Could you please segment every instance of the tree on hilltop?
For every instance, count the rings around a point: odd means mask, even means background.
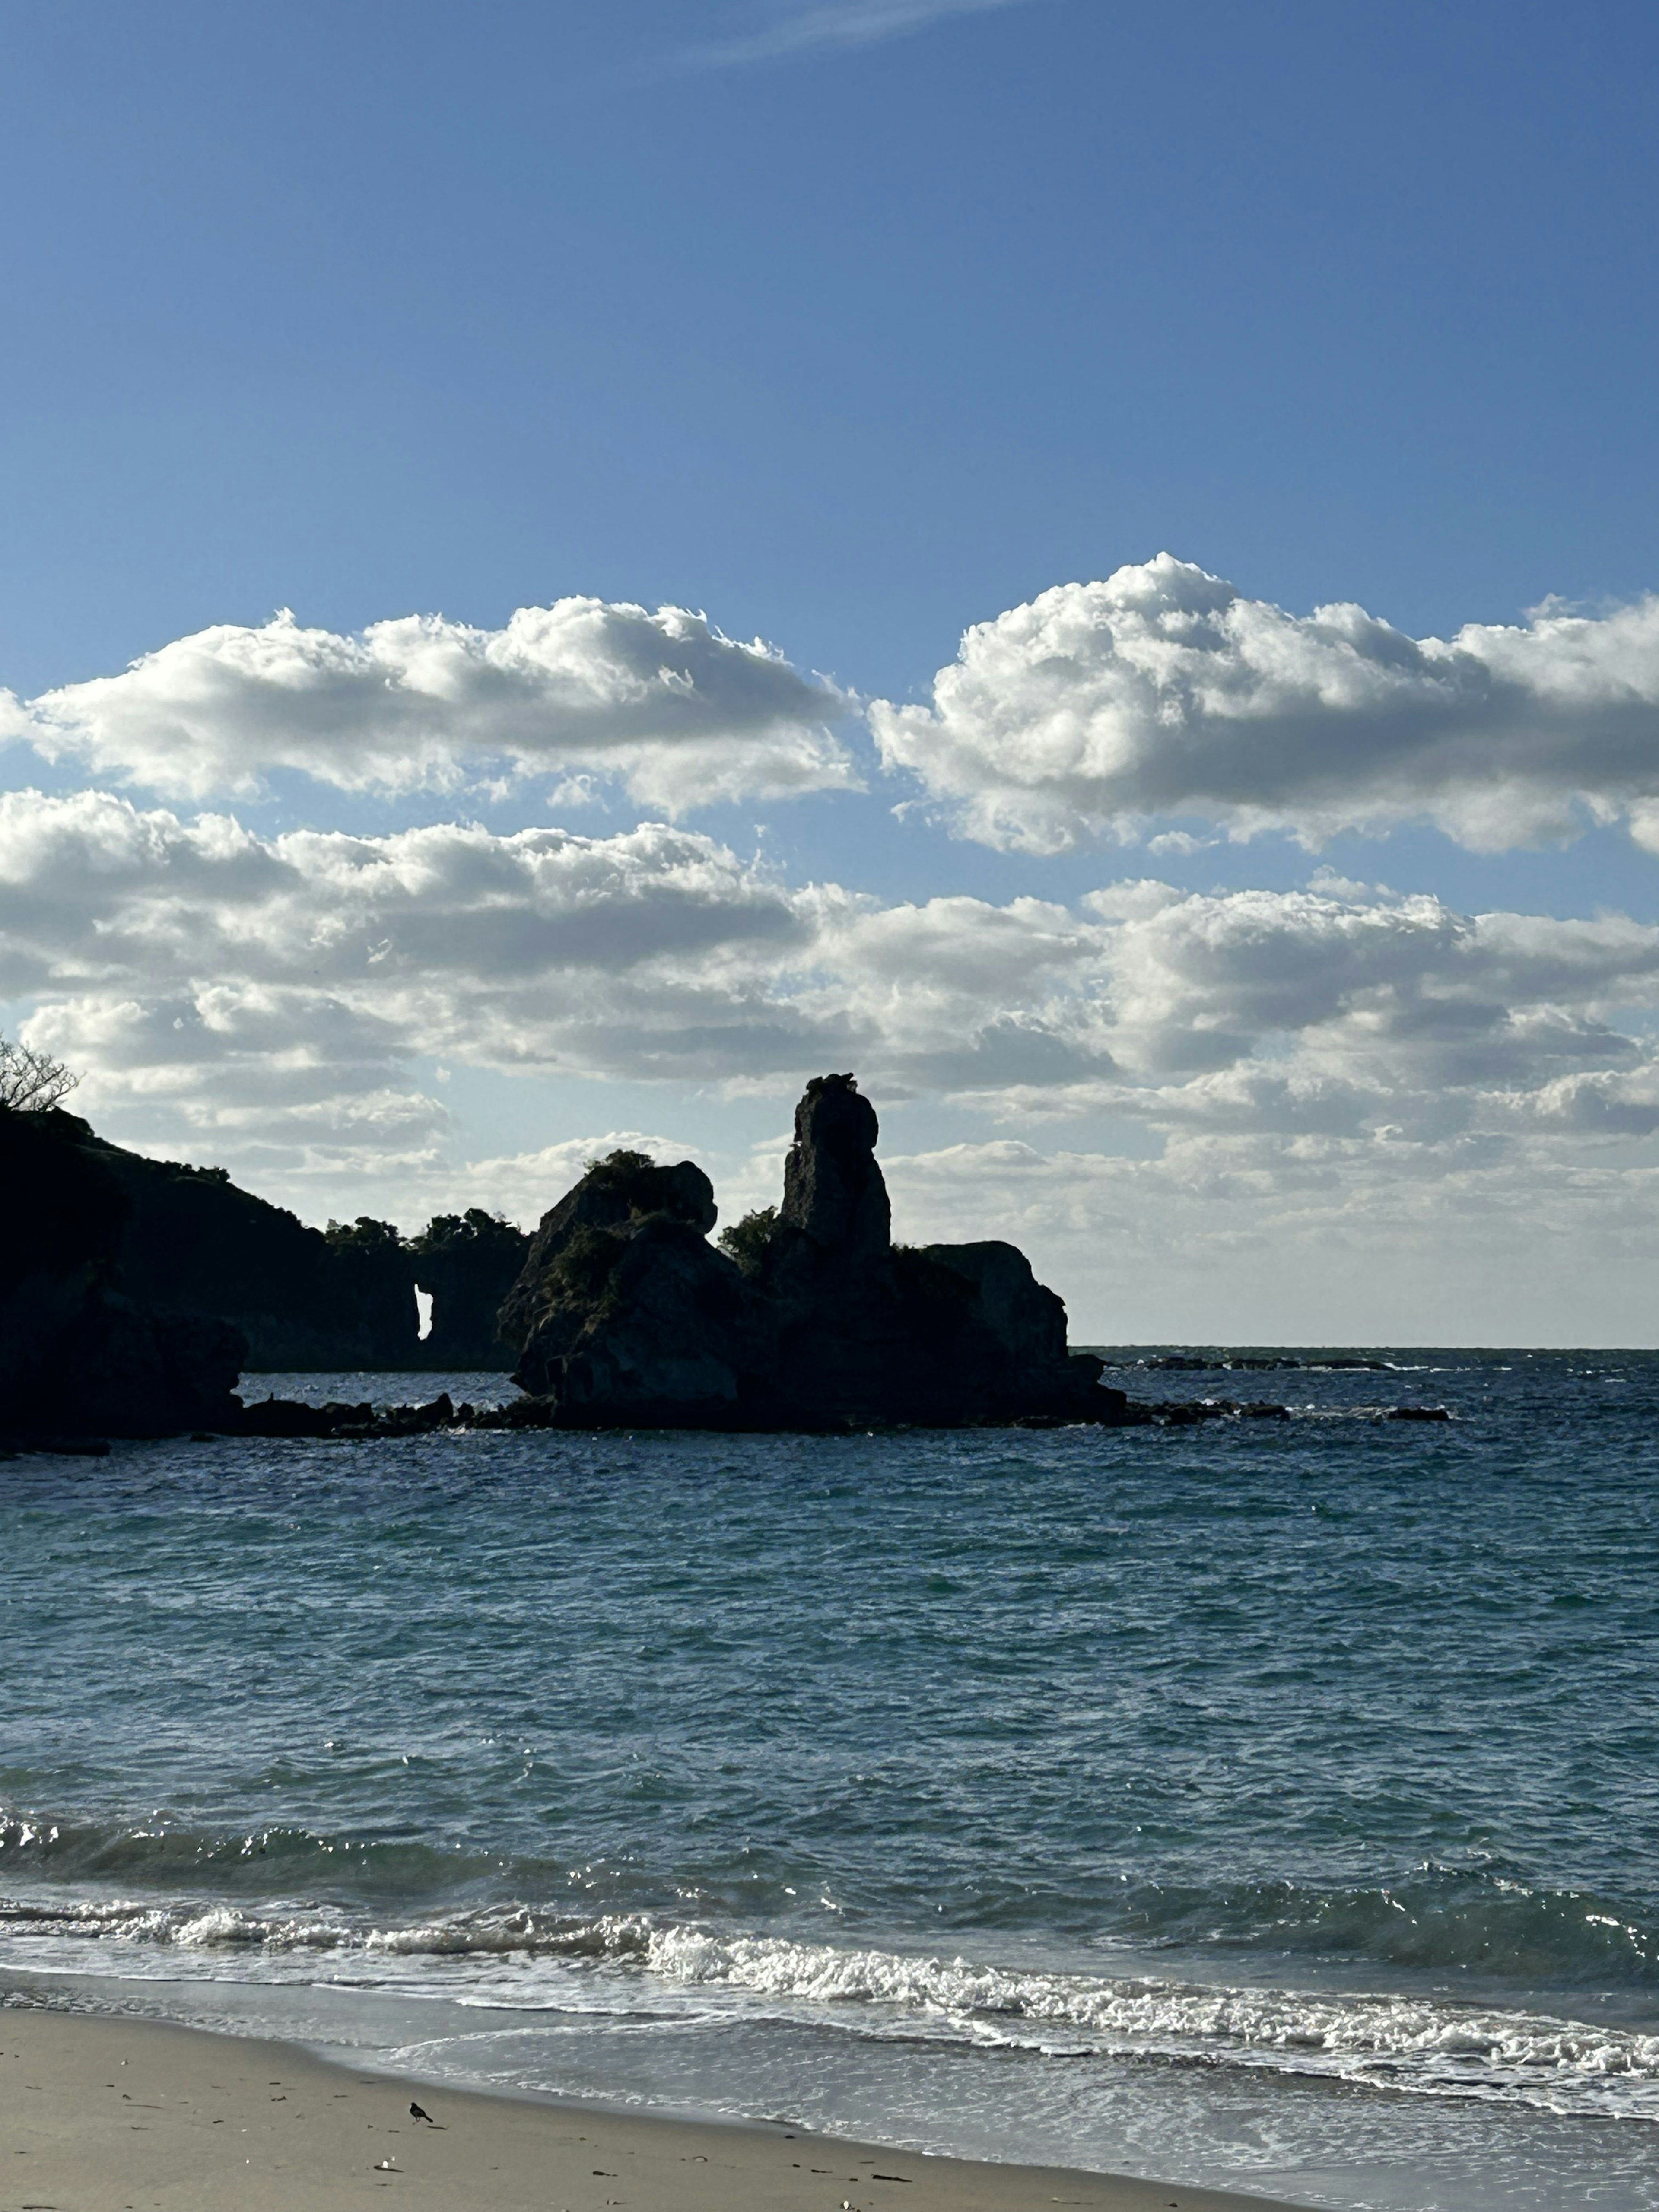
[[[0,1036],[0,1108],[21,1112],[40,1112],[57,1107],[77,1085],[81,1079],[59,1060],[26,1044]]]

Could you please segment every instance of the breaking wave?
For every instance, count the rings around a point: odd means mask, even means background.
[[[403,1984],[495,2008],[637,2011],[641,2002],[697,2005],[699,2016],[779,2018],[883,2039],[915,2038],[1073,2060],[1156,2061],[1322,2077],[1411,2094],[1481,2099],[1568,2114],[1659,2120],[1659,2033],[1492,2003],[1448,2002],[1437,1996],[1336,1992],[1143,1973],[1112,1976],[1045,1971],[725,1929],[647,1912],[581,1913],[503,1902],[392,1917],[342,1898],[271,1899],[272,1856],[289,1871],[361,1855],[289,1831],[231,1844],[140,1831],[113,1832],[0,1819],[0,1866],[47,1877],[30,1895],[0,1899],[0,1958],[26,1963],[65,1945],[164,1947],[213,1978],[238,1978],[258,1960],[285,1978],[373,1983],[392,1971]],[[1647,1963],[1650,1932],[1579,1896],[1533,1893],[1514,1882],[1443,1875],[1467,1907],[1474,1884],[1477,1948],[1490,1942],[1493,1890],[1559,1948],[1573,1928],[1605,1968],[1613,1948]],[[1212,1942],[1231,1917],[1280,1933],[1297,1917],[1346,1929],[1421,1920],[1389,1893],[1339,1893],[1322,1899],[1270,1886],[1208,1902]],[[88,1893],[80,1882],[119,1870],[163,1882],[181,1869],[254,1869],[267,1885],[263,1900]],[[426,1852],[423,1882],[458,1874],[456,1855]],[[1170,1900],[1189,1935],[1197,1906],[1190,1897]]]
[[[1152,2057],[1254,2066],[1366,2082],[1373,2086],[1537,2104],[1554,2112],[1659,2118],[1659,2036],[1537,2014],[1388,1996],[1331,1996],[1282,1989],[1209,1985],[1147,1977],[1110,1978],[1010,1971],[969,1962],[799,1944],[773,1937],[729,1937],[682,1927],[653,1932],[647,1962],[666,1979],[738,1986],[771,1998],[823,2003],[872,2002],[947,2022],[976,2043],[1023,2045],[1057,2057]]]

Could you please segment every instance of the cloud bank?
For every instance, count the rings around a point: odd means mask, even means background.
[[[343,791],[453,790],[464,785],[544,772],[616,779],[640,805],[674,815],[710,800],[855,787],[857,774],[827,726],[848,705],[831,684],[802,675],[770,647],[729,640],[701,614],[571,597],[544,608],[520,608],[501,630],[482,630],[436,616],[385,620],[353,636],[301,627],[285,611],[261,628],[218,625],[146,654],[120,674],[68,685],[26,702],[0,692],[0,736],[28,741],[40,755],[181,799],[256,793],[270,770],[295,770]]]
[[[1659,852],[1659,597],[1595,617],[1547,607],[1520,626],[1467,625],[1449,640],[1413,638],[1349,603],[1296,616],[1165,553],[1094,583],[1062,585],[965,633],[957,661],[937,674],[930,707],[876,702],[870,719],[887,767],[912,775],[963,835],[1006,848],[1049,854],[1098,841],[1133,842],[1158,817],[1194,817],[1238,839],[1279,830],[1315,847],[1340,830],[1379,832],[1408,821],[1429,822],[1466,846],[1484,852],[1572,836],[1590,823],[1626,819],[1638,843]]]
[[[1206,1193],[1214,1229],[1282,1204],[1340,1213],[1403,1190],[1558,1171],[1659,1138],[1659,928],[1625,920],[1457,914],[1439,901],[1319,880],[1303,891],[1188,895],[1157,881],[1109,884],[1073,906],[1031,898],[887,902],[829,884],[790,884],[707,836],[660,823],[603,838],[542,828],[501,836],[459,822],[374,837],[307,832],[260,837],[222,814],[189,820],[102,792],[0,799],[0,998],[27,1010],[21,1032],[86,1071],[85,1104],[299,1200],[319,1177],[436,1190],[450,1121],[438,1085],[414,1079],[412,1062],[724,1089],[775,1100],[780,1116],[804,1075],[853,1066],[882,1101],[945,1100],[1030,1136],[1079,1131],[1121,1157],[1076,1180],[1076,1193]],[[1011,1192],[1033,1188],[1024,1136],[997,1170]],[[500,1169],[521,1203],[530,1172]]]
[[[904,1236],[1009,1235],[1077,1299],[1079,1328],[1103,1337],[1236,1334],[1241,1310],[1280,1341],[1318,1334],[1521,1338],[1614,1341],[1643,1338],[1659,1219],[1659,927],[1630,920],[1468,911],[1316,872],[1303,890],[1188,892],[1148,877],[1063,899],[942,895],[900,900],[783,875],[679,820],[708,799],[848,788],[859,774],[835,731],[852,697],[684,611],[570,599],[483,632],[436,617],[383,623],[350,637],[276,621],[182,638],[117,675],[0,706],[0,734],[159,795],[262,794],[279,772],[343,792],[619,785],[649,818],[609,836],[540,825],[501,834],[461,818],[374,836],[315,829],[263,836],[228,811],[179,811],[106,789],[0,795],[0,1024],[85,1073],[77,1103],[122,1139],[223,1165],[313,1218],[368,1206],[408,1221],[469,1202],[534,1217],[590,1152],[679,1118],[648,1099],[723,1095],[744,1134],[717,1170],[726,1211],[775,1196],[777,1145],[744,1153],[813,1072],[853,1066],[888,1110],[887,1161]],[[1351,605],[1293,616],[1167,556],[1096,584],[1064,586],[969,632],[927,705],[870,709],[885,765],[963,833],[1036,854],[1146,836],[1151,856],[1274,829],[1304,840],[1420,820],[1489,849],[1620,820],[1659,852],[1659,599],[1593,617],[1547,607],[1524,623],[1415,641]],[[514,1077],[658,1088],[598,1105],[591,1134],[526,1122],[527,1152],[462,1158],[478,1080]],[[1432,1328],[1412,1320],[1428,1284],[1443,1305]]]

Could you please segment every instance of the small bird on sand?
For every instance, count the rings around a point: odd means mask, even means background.
[[[411,2101],[409,2109],[411,2117],[419,2121],[435,2125],[429,2114],[416,2102]]]

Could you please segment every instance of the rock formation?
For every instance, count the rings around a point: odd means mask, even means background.
[[[0,1209],[18,1202],[16,1160],[27,1151],[49,1186],[96,1190],[107,1261],[118,1270],[123,1294],[162,1316],[213,1315],[229,1322],[247,1340],[246,1364],[256,1371],[360,1371],[508,1369],[513,1355],[495,1336],[495,1316],[527,1253],[529,1237],[482,1211],[434,1218],[422,1236],[405,1241],[393,1225],[365,1217],[322,1231],[233,1183],[225,1171],[146,1158],[102,1139],[77,1115],[52,1110],[6,1115],[11,1149],[0,1152]],[[433,1295],[432,1329],[424,1341],[418,1335],[417,1285]]]
[[[481,1211],[437,1218],[414,1241],[368,1217],[321,1231],[232,1183],[225,1171],[149,1159],[100,1139],[85,1121],[62,1110],[0,1110],[0,1431],[98,1428],[127,1435],[230,1425],[236,1413],[228,1397],[241,1370],[314,1371],[505,1370],[514,1356],[495,1335],[496,1314],[528,1250],[528,1237]],[[417,1285],[433,1294],[433,1327],[425,1341],[418,1336]]]
[[[514,1378],[562,1425],[823,1429],[881,1424],[1124,1419],[1123,1395],[1101,1387],[1097,1358],[1067,1352],[1063,1303],[1036,1280],[1023,1254],[1004,1243],[894,1248],[888,1194],[875,1156],[878,1118],[850,1074],[815,1078],[798,1107],[781,1206],[775,1218],[750,1217],[722,1253],[707,1242],[716,1212],[709,1181],[691,1162],[665,1168],[627,1152],[596,1164],[544,1219],[501,1316],[501,1334],[521,1353]]]
[[[239,1331],[209,1311],[162,1309],[137,1289],[120,1263],[132,1219],[131,1197],[85,1122],[60,1111],[0,1111],[0,1431],[17,1437],[110,1431],[125,1435],[163,1434],[200,1426],[229,1426],[240,1413],[233,1393],[247,1348]]]
[[[514,1378],[532,1395],[554,1397],[564,1417],[577,1425],[741,1425],[767,1371],[770,1350],[764,1308],[734,1263],[706,1242],[717,1214],[709,1179],[690,1162],[660,1168],[641,1154],[620,1151],[590,1167],[580,1182],[544,1218],[521,1273],[501,1311],[499,1333],[521,1352]]]
[[[413,1281],[433,1298],[431,1330],[417,1348],[418,1365],[428,1370],[461,1371],[503,1370],[513,1365],[513,1353],[496,1333],[499,1311],[525,1265],[532,1239],[526,1233],[476,1207],[463,1215],[434,1217],[422,1233],[407,1246]]]

